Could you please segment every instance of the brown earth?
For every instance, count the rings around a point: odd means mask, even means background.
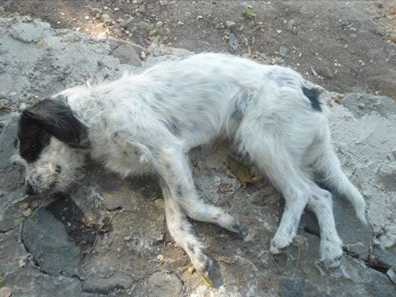
[[[115,1],[103,0],[92,1],[60,0],[47,1],[33,0],[2,0],[2,5],[6,13],[16,13],[37,17],[49,22],[54,28],[71,28],[96,35],[102,33],[128,39],[145,47],[157,40],[172,47],[185,48],[196,52],[207,51],[218,51],[244,55],[268,62],[289,65],[303,73],[312,80],[332,90],[341,92],[362,91],[396,97],[396,5],[392,0],[372,1],[260,1],[210,0],[198,1],[176,0],[119,0]]]

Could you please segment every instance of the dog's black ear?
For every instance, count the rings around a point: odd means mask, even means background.
[[[35,129],[40,128],[49,134],[61,141],[74,148],[88,148],[89,146],[88,132],[87,127],[76,118],[69,106],[60,101],[45,99],[25,111],[23,111],[20,122],[20,131],[24,131],[31,128]]]

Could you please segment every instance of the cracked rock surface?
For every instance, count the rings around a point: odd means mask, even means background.
[[[330,121],[336,148],[345,170],[367,199],[370,228],[362,227],[354,216],[351,206],[335,195],[334,205],[338,232],[346,245],[342,268],[329,272],[319,265],[319,235],[316,221],[310,212],[306,212],[295,241],[284,253],[273,257],[268,250],[270,241],[276,229],[282,209],[281,197],[264,178],[249,183],[249,168],[234,160],[224,144],[196,149],[191,153],[195,182],[203,198],[234,213],[249,229],[249,237],[245,242],[213,225],[194,223],[194,229],[208,247],[208,252],[217,262],[220,282],[216,288],[209,288],[196,273],[192,273],[187,256],[173,242],[166,230],[162,197],[155,179],[147,178],[122,180],[93,163],[87,166],[87,174],[79,188],[45,205],[38,200],[26,201],[23,192],[23,169],[12,162],[15,146],[17,114],[21,107],[28,105],[65,88],[90,81],[95,82],[118,77],[125,71],[137,71],[160,60],[189,54],[184,50],[154,46],[147,61],[141,62],[134,45],[114,40],[95,40],[77,32],[53,29],[45,22],[18,17],[0,20],[0,289],[11,290],[13,296],[45,297],[158,296],[222,297],[269,296],[339,296],[396,297],[395,271],[396,245],[396,105],[391,98],[356,93],[346,94],[341,104],[334,104]]]

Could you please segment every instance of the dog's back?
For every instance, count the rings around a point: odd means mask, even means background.
[[[111,128],[118,129],[127,122],[133,123],[139,122],[143,125],[149,125],[152,131],[155,126],[167,129],[165,136],[169,133],[183,140],[189,148],[209,142],[222,133],[232,136],[248,109],[260,110],[264,117],[266,112],[271,113],[276,109],[282,108],[286,110],[305,109],[312,111],[311,102],[302,92],[304,81],[301,75],[286,67],[261,65],[250,60],[224,54],[197,54],[180,61],[164,62],[152,67],[138,75],[128,75],[116,81],[92,87],[85,87],[63,92],[68,95],[70,104],[74,110],[78,110],[85,122],[90,126],[96,126],[105,120],[112,122]],[[162,137],[156,136],[157,140]]]

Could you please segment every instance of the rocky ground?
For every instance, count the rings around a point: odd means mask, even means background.
[[[338,230],[345,244],[345,254],[341,269],[325,270],[318,261],[319,236],[315,219],[308,211],[305,215],[298,236],[292,246],[278,257],[268,253],[269,242],[275,231],[282,208],[281,199],[265,178],[255,182],[250,168],[233,159],[223,144],[197,149],[192,153],[195,180],[200,192],[205,199],[230,211],[249,227],[249,238],[243,241],[213,225],[194,223],[194,228],[207,245],[209,253],[218,263],[218,280],[215,288],[209,288],[196,273],[191,272],[187,256],[172,241],[165,228],[163,204],[159,188],[153,179],[123,180],[104,171],[96,164],[89,164],[86,177],[79,188],[69,195],[27,200],[23,192],[23,169],[11,161],[15,150],[16,118],[21,108],[68,86],[118,77],[124,70],[137,71],[160,60],[188,55],[189,51],[157,45],[137,44],[114,39],[103,39],[64,29],[55,29],[50,25],[28,17],[11,17],[5,12],[0,24],[0,296],[52,296],[92,297],[111,296],[204,296],[223,297],[244,296],[396,296],[396,151],[396,105],[391,98],[363,93],[327,94],[332,107],[331,126],[337,151],[348,174],[368,200],[370,228],[362,227],[354,216],[350,206],[337,196],[334,202]],[[309,72],[307,76],[328,86],[336,82],[336,90],[352,89],[352,84],[366,91],[363,76],[355,77],[340,72],[329,80]],[[389,63],[374,63],[364,71],[384,69],[394,71]],[[272,54],[263,50],[263,55],[251,57],[271,63]],[[206,48],[186,42],[185,48],[217,49],[215,41]],[[383,40],[381,50],[394,51],[394,45]],[[245,12],[250,19],[255,11]],[[8,10],[14,5],[5,1]],[[375,56],[378,62],[385,56]],[[173,1],[164,1],[167,7]],[[392,82],[386,85],[392,90]]]
[[[342,92],[365,91],[396,97],[396,53],[394,45],[396,41],[396,6],[393,0],[350,1],[284,1],[196,0],[53,0],[49,1],[35,0],[1,0],[5,12],[16,12],[42,18],[50,23],[56,28],[70,28],[95,36],[109,35],[132,41],[144,47],[149,46],[154,40],[172,47],[189,49],[195,52],[208,51],[225,51],[267,60],[272,63],[291,65],[311,79],[333,90]]]

